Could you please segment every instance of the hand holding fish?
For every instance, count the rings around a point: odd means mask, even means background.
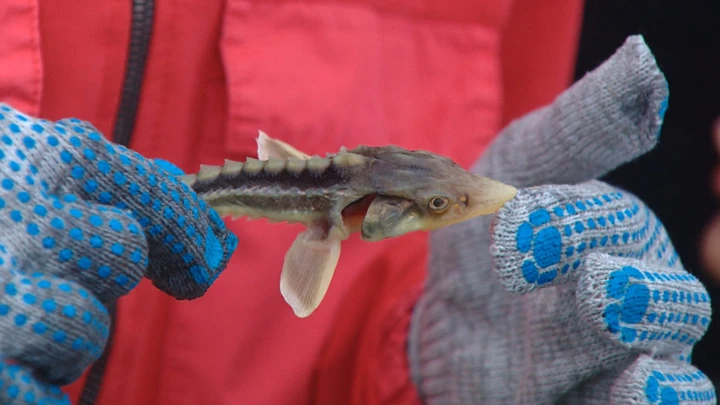
[[[108,141],[90,124],[74,118],[53,122],[34,118],[0,103],[0,225],[3,229],[0,239],[0,385],[0,404],[29,403],[64,404],[70,403],[57,386],[74,381],[100,356],[106,344],[111,320],[106,307],[132,290],[144,276],[151,279],[158,288],[177,298],[190,299],[202,296],[224,268],[237,244],[237,238],[227,230],[217,213],[209,208],[185,185],[175,177],[182,172],[165,162],[152,160]]]
[[[565,92],[555,102],[512,123],[489,148],[472,171],[520,188],[518,194],[492,218],[480,218],[432,233],[429,278],[413,315],[408,349],[413,379],[426,404],[599,404],[716,403],[715,390],[705,375],[690,364],[693,345],[706,333],[711,314],[708,294],[702,284],[684,269],[661,222],[641,200],[631,194],[594,179],[647,152],[656,144],[668,98],[667,83],[641,37],[631,37],[612,57]]]

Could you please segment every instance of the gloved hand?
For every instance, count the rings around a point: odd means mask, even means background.
[[[0,103],[0,226],[3,230],[0,237],[0,404],[68,404],[57,386],[74,381],[102,352],[108,336],[109,317],[106,305],[127,293],[145,276],[163,291],[179,299],[191,299],[201,296],[225,267],[237,244],[237,238],[227,230],[218,215],[204,205],[190,189],[174,177],[182,172],[168,163],[147,159],[132,151],[109,142],[89,124],[75,119],[65,119],[55,123],[30,117]]]
[[[642,37],[631,37],[609,60],[566,91],[552,104],[508,125],[472,170],[523,189],[493,218],[483,218],[432,233],[429,278],[413,314],[408,348],[413,380],[425,404],[641,404],[716,403],[715,390],[704,374],[689,364],[693,345],[705,334],[711,315],[709,296],[700,281],[685,271],[661,222],[642,201],[631,194],[594,179],[650,150],[656,143],[667,103],[668,87]]]

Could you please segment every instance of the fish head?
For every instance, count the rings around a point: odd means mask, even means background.
[[[496,213],[503,205],[514,198],[518,192],[516,188],[498,181],[471,173],[449,159],[428,152],[400,150],[386,156],[379,152],[379,163],[373,169],[377,190],[387,190],[387,193],[380,192],[369,205],[363,219],[361,230],[362,238],[369,241],[376,241],[417,231],[430,231],[460,223],[478,217]]]

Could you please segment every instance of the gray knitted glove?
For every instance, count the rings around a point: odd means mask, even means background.
[[[31,117],[0,103],[0,226],[3,230],[0,236],[0,404],[66,404],[68,400],[57,387],[75,380],[101,353],[107,340],[110,320],[105,306],[131,290],[144,277],[151,279],[157,287],[176,298],[189,299],[201,296],[223,270],[237,244],[237,238],[227,230],[216,212],[206,207],[190,189],[175,178],[180,171],[165,162],[148,159],[123,147],[110,143],[89,124],[75,119],[51,122]]]
[[[642,37],[631,37],[610,59],[560,96],[552,105],[532,113],[508,126],[476,165],[473,171],[521,188],[517,198],[505,206],[495,218],[484,218],[432,233],[429,279],[414,312],[409,339],[409,355],[414,382],[426,404],[641,404],[716,403],[714,387],[702,373],[689,364],[693,345],[705,334],[711,315],[708,293],[698,280],[684,270],[662,224],[644,203],[632,195],[593,179],[650,150],[656,143],[669,96],[666,83]]]

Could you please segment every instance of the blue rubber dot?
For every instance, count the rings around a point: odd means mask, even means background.
[[[46,289],[51,287],[51,285],[50,281],[46,280],[42,280],[38,282],[38,287],[42,289]]]
[[[94,179],[90,179],[85,182],[84,189],[86,193],[92,193],[97,190],[98,186],[98,183]]]
[[[135,224],[131,223],[127,225],[127,227],[130,233],[135,234],[139,234],[140,232],[138,228]]]
[[[63,314],[64,315],[70,318],[74,318],[76,316],[77,312],[75,306],[71,305],[65,305],[62,312]]]
[[[73,258],[73,252],[70,248],[66,248],[59,251],[58,256],[58,260],[61,262],[66,262]]]
[[[64,163],[69,164],[72,162],[73,158],[71,153],[66,150],[63,150],[60,154],[61,159]]]
[[[115,278],[115,281],[118,285],[123,286],[127,284],[129,280],[129,278],[125,275],[120,275]]]
[[[35,142],[33,138],[27,136],[23,138],[23,143],[24,143],[26,147],[30,148],[34,147]],[[36,123],[31,126],[32,130],[37,133],[40,134],[44,132],[44,128],[39,124]]]
[[[97,226],[101,226],[103,223],[103,222],[102,218],[98,215],[91,215],[89,219],[90,224],[97,227]]]
[[[98,198],[99,202],[100,202],[104,204],[109,204],[112,200],[112,195],[111,193],[107,191],[104,191],[100,193]]]
[[[52,226],[57,229],[61,229],[60,230],[64,229],[64,221],[60,218],[55,218],[51,220],[51,226]]]
[[[14,186],[14,182],[12,179],[6,178],[2,180],[2,181],[0,184],[2,187],[4,189],[9,191],[10,189],[11,191]]]
[[[117,172],[116,171],[113,177],[114,177],[114,181],[116,185],[121,186],[125,184],[127,180],[126,176],[123,173]]]
[[[130,258],[133,263],[138,263],[142,260],[142,256],[143,256],[140,250],[136,250],[131,254]]]
[[[52,237],[46,237],[44,238],[43,239],[43,246],[46,248],[52,248],[54,247],[56,243],[54,238]]]
[[[69,231],[69,233],[70,237],[74,240],[78,241],[82,241],[83,239],[83,233],[81,229],[79,228],[74,228]]]
[[[17,293],[17,289],[14,283],[6,283],[5,288],[5,293],[10,296],[15,296]]]
[[[129,191],[132,195],[136,195],[139,193],[140,189],[139,185],[137,183],[133,182],[134,183],[131,183],[129,187]]]
[[[34,236],[38,235],[40,231],[38,225],[34,223],[29,223],[27,226],[27,233],[32,236]]]
[[[24,326],[26,323],[28,319],[26,315],[24,314],[17,314],[14,319],[15,325],[19,327]]]
[[[85,169],[83,167],[79,166],[74,166],[71,171],[71,176],[76,179],[81,179],[83,178],[85,173]]]
[[[109,222],[109,227],[113,230],[119,232],[121,232],[123,229],[122,223],[116,219],[111,219]]]
[[[140,200],[142,204],[146,205],[150,203],[151,199],[151,198],[149,194],[150,193],[144,192],[141,195]]]
[[[43,335],[47,330],[47,326],[44,323],[40,322],[36,322],[32,327],[33,331],[37,334]]]
[[[67,337],[67,335],[64,331],[60,330],[59,330],[55,332],[52,337],[55,342],[58,343],[64,343]]]
[[[83,151],[83,156],[88,160],[93,160],[96,158],[96,154],[95,153],[92,149],[86,148]]]
[[[108,277],[111,273],[111,269],[107,266],[103,265],[98,270],[98,276],[104,279]]]
[[[70,215],[74,217],[75,218],[82,218],[83,214],[81,210],[76,208],[71,208],[69,211]]]
[[[0,304],[0,316],[4,316],[8,314],[10,310],[10,307],[6,304]]]
[[[88,134],[88,138],[93,141],[98,141],[102,140],[102,138],[100,134],[96,132],[91,132]]]
[[[20,391],[18,386],[14,385],[11,385],[6,391],[7,396],[12,399],[14,400],[15,399],[18,397]]]
[[[46,207],[42,205],[36,205],[34,208],[34,213],[37,215],[41,217],[45,217],[47,215],[48,211]]]
[[[73,342],[71,346],[74,350],[79,350],[83,348],[84,343],[83,339],[78,337]]]
[[[23,218],[21,213],[17,210],[13,210],[12,212],[11,210],[10,216],[11,220],[15,222],[21,222]]]
[[[33,305],[36,303],[37,299],[38,298],[34,295],[30,293],[25,293],[22,298],[25,303],[29,305]]]
[[[522,264],[522,272],[525,279],[528,283],[534,284],[537,280],[540,274],[539,270],[533,261],[527,260]]]
[[[90,243],[92,247],[96,248],[100,248],[103,246],[103,242],[102,238],[97,235],[93,235],[90,239]]]
[[[67,194],[62,197],[62,198],[64,202],[70,203],[78,201],[78,197],[76,195],[72,194]]]
[[[213,269],[217,269],[220,265],[222,261],[224,253],[222,246],[219,240],[213,231],[212,227],[208,226],[206,230],[205,241],[205,249],[204,258],[206,263],[209,267]]]
[[[122,244],[118,243],[114,243],[111,248],[111,250],[114,254],[118,255],[122,255],[122,254],[124,251],[124,247]]]
[[[16,172],[20,171],[21,167],[20,166],[17,162],[13,161],[11,161],[9,165],[10,169],[14,172]]]
[[[17,197],[20,202],[24,204],[30,201],[31,198],[29,193],[25,192],[26,191],[22,191],[17,194]]]
[[[69,139],[71,145],[75,147],[80,147],[82,144],[81,139],[76,136],[71,136]]]
[[[87,270],[91,267],[92,263],[91,259],[87,257],[83,257],[78,261],[78,265],[81,269],[86,270]]]
[[[9,136],[5,135],[3,135],[0,139],[2,142],[9,146],[13,144],[12,140]],[[15,124],[14,123],[10,125],[10,129],[17,128],[19,133],[19,127]]]
[[[108,174],[110,171],[110,164],[105,160],[99,160],[97,164],[97,167],[100,172],[104,174]]]
[[[5,207],[6,204],[4,199],[0,198],[0,209]]]
[[[55,147],[59,145],[59,143],[58,138],[52,135],[47,137],[47,142],[50,146]]]

